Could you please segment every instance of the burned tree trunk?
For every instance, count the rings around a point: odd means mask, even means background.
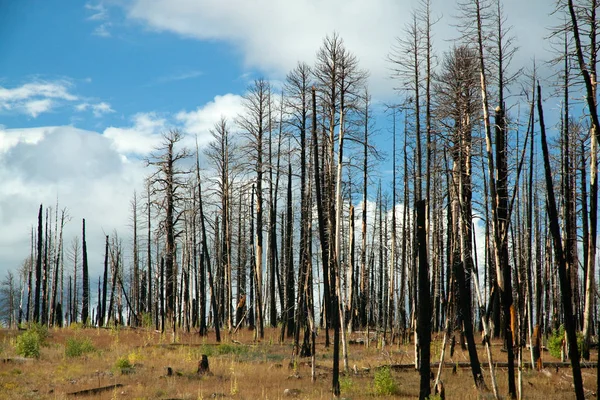
[[[540,128],[542,149],[544,161],[545,177],[546,183],[550,229],[553,239],[555,255],[558,261],[558,270],[561,293],[562,304],[564,313],[564,322],[569,350],[569,357],[571,362],[576,399],[581,400],[585,399],[581,372],[579,354],[577,345],[576,328],[573,318],[572,300],[572,292],[567,272],[566,261],[563,249],[560,230],[558,214],[554,192],[548,147],[546,137],[541,96],[541,88],[539,83],[537,87],[538,96],[537,100]]]
[[[430,350],[431,332],[430,313],[431,307],[430,303],[429,282],[429,267],[427,257],[427,240],[426,217],[426,202],[423,200],[419,200],[416,205],[417,213],[417,239],[419,266],[419,289],[418,300],[419,316],[418,323],[420,351],[419,361],[420,361],[419,371],[420,375],[420,387],[419,398],[423,400],[428,398],[431,392],[430,383]]]
[[[35,275],[35,286],[33,318],[33,322],[40,323],[40,300],[41,282],[42,250],[42,213],[43,209],[41,203],[40,205],[38,215],[37,242],[36,266]]]
[[[85,227],[85,219],[83,219],[82,226],[82,252],[83,258],[82,267],[83,271],[82,278],[83,279],[82,286],[83,290],[82,297],[82,310],[81,314],[82,318],[82,322],[85,326],[88,322],[89,316],[90,292],[89,285],[88,266],[87,249]]]

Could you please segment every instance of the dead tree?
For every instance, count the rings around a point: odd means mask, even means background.
[[[558,263],[558,271],[564,317],[564,322],[569,351],[569,357],[571,362],[576,399],[581,400],[585,399],[580,364],[579,353],[577,345],[576,326],[574,325],[572,303],[572,293],[567,271],[560,230],[558,214],[554,192],[552,174],[549,157],[549,153],[546,136],[541,95],[541,88],[538,82],[537,91],[537,103],[541,137],[541,142],[544,161],[545,178],[547,193],[547,204],[549,217],[550,229],[553,239],[554,250]]]
[[[211,300],[211,305],[213,312],[213,317],[215,329],[216,341],[220,343],[220,333],[219,312],[214,285],[210,258],[210,254],[208,248],[208,243],[202,194],[202,189],[199,169],[198,152],[198,148],[196,148],[196,175],[198,196],[199,218],[200,216],[201,243],[202,249],[201,254],[201,285],[204,286],[204,263],[205,263],[209,286]],[[201,313],[200,330],[201,335],[205,334],[206,330],[205,326],[203,327],[205,323],[205,316]],[[205,299],[201,299],[201,304],[205,304]]]
[[[598,167],[597,163],[598,143],[598,130],[600,126],[597,101],[597,57],[598,53],[597,38],[597,12],[598,4],[597,0],[588,0],[586,5],[576,7],[573,0],[568,0],[567,5],[571,24],[569,28],[575,41],[575,48],[577,63],[584,82],[586,102],[590,120],[590,176],[589,231],[587,247],[586,284],[584,327],[584,334],[585,350],[589,348],[591,329],[591,319],[593,299],[595,266],[596,262],[596,245],[598,205]],[[600,388],[600,361],[598,367],[598,388]],[[588,42],[583,42],[582,33],[587,34]]]
[[[175,255],[175,245],[176,239],[179,235],[177,228],[181,218],[180,204],[182,200],[182,193],[188,171],[181,168],[180,163],[191,155],[186,148],[179,148],[184,135],[175,129],[163,134],[163,140],[160,146],[146,160],[146,166],[153,166],[156,170],[150,177],[150,183],[153,187],[153,194],[157,196],[156,203],[164,213],[162,219],[161,226],[164,230],[165,238],[165,262],[166,286],[165,290],[166,310],[166,317],[175,331],[175,308],[176,286]]]
[[[83,278],[82,286],[83,290],[82,297],[82,310],[81,314],[82,318],[82,324],[87,325],[89,321],[90,291],[89,285],[88,266],[87,248],[85,228],[85,219],[83,219],[82,226],[82,254],[83,258],[82,263],[82,280]]]
[[[255,262],[256,310],[258,327],[256,337],[264,338],[263,298],[262,293],[263,259],[263,176],[265,167],[264,158],[264,136],[268,128],[268,113],[271,87],[265,79],[259,79],[251,86],[244,98],[244,113],[238,117],[237,122],[244,132],[249,142],[248,153],[254,163],[254,169],[256,173],[256,219],[255,240]]]
[[[212,139],[206,150],[206,154],[217,174],[213,187],[220,200],[220,210],[222,225],[220,242],[221,246],[219,261],[223,275],[225,289],[224,293],[225,301],[221,306],[230,331],[233,325],[233,316],[231,310],[231,301],[233,297],[232,272],[232,196],[236,181],[237,169],[234,160],[239,156],[237,146],[226,119],[222,117],[210,131]]]
[[[429,266],[427,258],[427,240],[426,217],[426,204],[424,200],[420,200],[416,203],[417,215],[417,239],[419,266],[419,291],[418,300],[419,314],[418,323],[420,351],[420,364],[419,368],[420,378],[420,386],[419,399],[424,400],[428,398],[431,392],[430,383],[430,354],[431,326],[429,282]]]
[[[300,160],[300,233],[298,265],[298,291],[294,322],[288,325],[288,335],[293,327],[295,349],[299,348],[299,337],[301,325],[308,329],[306,322],[307,312],[307,300],[305,296],[305,292],[300,285],[305,282],[310,264],[309,253],[308,228],[309,220],[307,169],[307,136],[310,107],[311,68],[306,63],[299,63],[287,76],[284,91],[286,95],[285,103],[290,111],[287,123],[299,133]]]
[[[36,262],[35,277],[35,286],[33,318],[33,322],[40,323],[40,300],[42,264],[42,243],[43,239],[42,232],[42,220],[43,216],[42,211],[43,209],[41,203],[40,205],[38,215],[37,242]]]

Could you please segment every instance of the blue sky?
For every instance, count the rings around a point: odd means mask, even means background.
[[[278,85],[299,60],[311,64],[324,36],[337,31],[350,51],[356,54],[362,67],[370,71],[369,85],[375,104],[398,101],[386,59],[395,38],[402,35],[416,1],[402,0],[94,0],[89,2],[69,0],[0,0],[0,183],[0,278],[8,270],[19,266],[29,253],[29,232],[40,204],[55,206],[57,196],[61,207],[67,207],[72,218],[65,231],[65,246],[80,232],[81,218],[86,217],[92,272],[101,266],[104,234],[116,230],[127,239],[129,230],[129,202],[135,189],[140,190],[147,171],[140,160],[159,142],[161,133],[173,126],[199,138],[201,147],[209,141],[209,130],[222,115],[232,119],[241,112],[241,98],[252,79],[263,76]],[[517,66],[527,66],[534,57],[544,60],[547,48],[543,39],[550,20],[541,10],[551,11],[547,0],[520,1],[504,0],[505,9],[520,47],[514,61]],[[449,47],[457,34],[452,26],[456,12],[454,2],[432,0],[432,8],[440,20],[435,27],[435,44],[438,54]],[[382,135],[388,135],[386,121],[378,117]]]
[[[79,103],[109,103],[113,112],[103,113],[102,118],[90,119],[91,107],[81,114],[70,112],[76,126],[88,129],[117,124],[127,117],[143,110],[163,112],[176,112],[194,105],[207,103],[217,94],[242,92],[247,84],[244,70],[234,49],[217,42],[186,39],[170,33],[161,33],[147,29],[139,23],[127,19],[123,8],[76,1],[20,1],[3,3],[0,50],[4,62],[0,63],[0,82],[9,87],[33,81],[63,81],[68,84],[70,91],[86,100]],[[18,115],[2,115],[4,125],[34,126],[64,124],[68,108],[41,113],[35,118],[24,118]]]

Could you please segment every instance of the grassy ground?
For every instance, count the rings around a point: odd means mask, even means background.
[[[204,339],[196,334],[179,333],[173,345],[171,335],[164,335],[148,329],[51,329],[38,359],[23,360],[15,352],[16,337],[22,332],[0,330],[0,399],[54,399],[73,398],[67,393],[103,386],[118,384],[124,385],[92,396],[101,399],[196,399],[219,398],[246,399],[277,399],[291,397],[284,394],[285,389],[299,389],[298,399],[330,399],[332,348],[324,348],[324,334],[319,335],[317,343],[317,381],[311,382],[310,359],[303,359],[295,366],[290,366],[291,342],[278,343],[279,330],[267,329],[263,341],[253,342],[253,332],[241,331],[231,336],[225,333],[221,344],[217,346],[213,333]],[[388,376],[377,367],[394,364],[407,364],[413,361],[413,349],[412,345],[379,347],[372,343],[370,347],[359,344],[349,345],[349,367],[357,370],[341,377],[342,397],[350,399],[384,398],[417,398],[419,389],[419,375],[414,369],[392,370]],[[523,390],[525,399],[574,399],[570,369],[548,370],[543,373],[525,370],[523,374]],[[477,395],[470,370],[458,368],[454,375],[449,368],[443,371],[442,377],[448,399],[476,399]],[[74,339],[93,343],[93,351],[74,357],[66,357],[67,341]],[[199,377],[195,374],[201,354],[208,355],[211,375]],[[583,369],[585,389],[595,389],[596,369]],[[497,375],[501,395],[507,394],[506,371],[498,368]],[[501,352],[499,343],[493,343],[495,361],[506,361],[506,353]],[[452,362],[468,361],[468,355],[457,346]],[[439,359],[440,341],[433,340],[432,349],[432,362]],[[487,365],[483,364],[486,384],[491,387]],[[376,394],[383,389],[393,389],[394,395]],[[486,363],[485,350],[479,347],[480,360]],[[555,360],[545,351],[544,361]],[[358,333],[351,335],[352,340],[365,336]],[[167,367],[172,367],[173,375],[167,377]]]

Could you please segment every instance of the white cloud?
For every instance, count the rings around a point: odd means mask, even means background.
[[[53,127],[30,128],[24,129],[15,129],[5,130],[4,127],[0,127],[0,155],[6,152],[20,143],[32,145],[37,144]]]
[[[79,98],[69,91],[72,85],[69,81],[63,80],[57,81],[37,81],[24,84],[21,86],[12,88],[0,87],[0,111],[12,112],[25,114],[35,118],[40,114],[51,111],[56,106],[64,102],[72,102]]]
[[[410,10],[417,5],[418,1],[376,0],[334,0],[323,2],[312,0],[285,1],[271,0],[246,1],[242,0],[133,0],[128,9],[129,17],[142,22],[151,29],[174,32],[183,36],[204,40],[224,40],[240,50],[246,64],[260,69],[271,78],[281,78],[299,61],[311,62],[325,35],[338,32],[350,50],[356,54],[362,66],[371,72],[371,90],[376,96],[391,95],[394,84],[389,80],[390,70],[386,59],[395,38],[404,35],[403,28],[410,20]],[[548,14],[553,10],[546,0],[535,0],[527,2],[516,0],[504,0],[508,23],[515,26],[514,33],[519,36],[517,42],[521,49],[517,56],[521,66],[535,56],[541,60],[540,51],[546,34],[545,27],[550,24]],[[451,46],[450,40],[459,36],[452,26],[457,22],[451,17],[458,13],[454,2],[434,2],[432,8],[434,16],[443,16],[434,28],[434,44],[439,51]],[[530,15],[537,15],[532,21]]]
[[[85,102],[75,106],[75,109],[80,112],[86,111],[86,110],[90,109],[94,116],[98,118],[105,114],[114,112],[109,103],[103,102],[93,104]]]
[[[242,97],[234,94],[228,94],[221,96],[217,96],[209,103],[190,112],[182,111],[176,115],[176,120],[183,124],[183,131],[190,136],[197,136],[199,145],[204,145],[211,139],[210,130],[214,128],[215,124],[223,117],[227,118],[230,123],[243,111]]]
[[[35,100],[29,101],[24,103],[24,108],[26,111],[26,113],[35,118],[40,114],[51,110],[54,102],[50,99],[43,99],[39,100]]]
[[[22,100],[26,100],[33,97],[44,97],[68,100],[72,101],[77,99],[77,97],[69,93],[70,83],[64,80],[51,82],[39,81],[25,84],[19,87],[11,89],[0,87],[0,102],[13,102]]]
[[[111,140],[113,148],[121,154],[126,155],[132,154],[140,156],[146,156],[161,143],[161,134],[167,130],[167,122],[165,118],[158,117],[155,113],[139,113],[133,116],[133,126],[125,128],[115,127],[110,127],[104,130],[103,136]]]
[[[58,195],[60,208],[67,207],[72,220],[66,227],[65,242],[67,252],[72,238],[81,234],[81,219],[86,218],[87,235],[91,274],[96,277],[102,265],[104,234],[117,229],[121,235],[128,237],[129,209],[128,205],[134,190],[142,191],[143,179],[147,172],[142,162],[130,161],[124,163],[107,138],[96,132],[82,130],[69,126],[59,126],[25,129],[0,129],[0,180],[4,183],[0,194],[0,276],[4,275],[5,271],[19,266],[29,253],[29,228],[36,223],[37,211],[40,203],[54,208]]]
[[[91,3],[85,3],[85,8],[90,15],[86,20],[97,22],[100,24],[93,30],[92,34],[96,36],[105,37],[110,37],[111,35],[109,28],[113,25],[109,20],[109,13],[107,8],[102,1],[95,4]]]
[[[197,133],[200,144],[205,144],[210,138],[208,132],[222,115],[232,119],[241,111],[241,96],[226,94],[192,111],[182,111],[175,115],[161,116],[151,112],[134,114],[128,127],[108,127],[102,133],[78,129],[72,126],[63,126],[11,129],[0,126],[0,180],[3,184],[0,196],[0,275],[4,275],[5,271],[19,266],[29,253],[30,227],[35,223],[39,204],[55,207],[57,195],[60,201],[59,208],[67,207],[72,220],[65,230],[65,242],[67,246],[75,236],[81,234],[81,219],[86,217],[86,225],[91,275],[96,276],[102,263],[102,254],[104,250],[104,234],[117,230],[126,243],[129,239],[130,201],[134,191],[143,192],[144,179],[149,172],[141,158],[148,155],[162,143],[162,133],[172,128],[181,129],[186,135],[182,144],[193,150]],[[94,103],[80,103],[74,107],[80,111],[93,110]],[[107,104],[97,108],[106,110],[111,107]]]
[[[100,20],[104,20],[108,17],[108,13],[106,8],[102,2],[100,2],[96,4],[88,3],[85,4],[85,9],[92,13],[87,19],[90,20],[96,21]]]
[[[108,22],[107,23],[103,23],[96,27],[93,32],[93,35],[101,37],[111,37],[111,33],[110,33],[109,29],[112,24]]]
[[[181,111],[174,115],[168,115],[160,116],[153,112],[136,114],[132,118],[132,125],[128,127],[109,127],[104,130],[103,135],[110,140],[114,149],[121,155],[141,157],[147,156],[162,143],[163,134],[171,129],[180,129],[185,135],[182,145],[191,149],[195,148],[195,141],[197,136],[199,145],[203,146],[211,140],[210,131],[222,116],[226,118],[231,122],[243,111],[241,96],[233,94],[217,95],[212,101],[191,111]],[[88,107],[80,104],[79,108],[84,109]]]

